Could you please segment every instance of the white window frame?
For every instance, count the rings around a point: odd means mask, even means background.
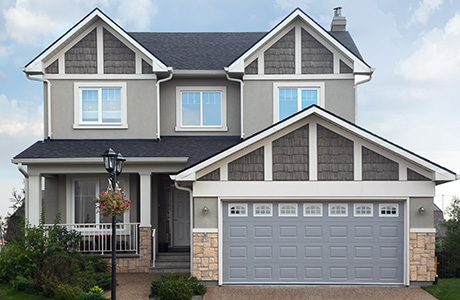
[[[176,89],[176,125],[175,130],[178,131],[228,131],[227,122],[227,88],[224,86],[177,86]],[[182,125],[182,92],[221,92],[221,126],[186,126]],[[203,107],[201,103],[201,118],[203,118],[202,109]]]
[[[256,217],[272,217],[273,215],[273,204],[269,203],[254,203],[253,206],[253,216]],[[264,206],[269,207],[269,213],[265,214],[256,214],[257,206]]]
[[[315,82],[273,82],[273,109],[274,107],[273,116],[273,122],[275,123],[279,121],[279,89],[286,88],[292,89],[293,88],[308,90],[314,90],[312,89],[318,90],[318,103],[317,105],[324,108],[325,106],[325,82]],[[301,105],[301,96],[298,99],[298,111],[300,111]],[[300,91],[297,92],[300,93]]]
[[[383,204],[379,204],[379,217],[398,217],[399,215],[399,207],[398,203],[381,203]],[[386,207],[387,206],[394,207],[396,211],[396,214],[382,214],[382,208]]]
[[[247,217],[248,215],[248,204],[246,203],[229,203],[228,206],[228,216],[231,217]],[[239,206],[240,208],[244,208],[244,214],[232,214],[231,211],[232,206]]]
[[[328,206],[328,211],[329,217],[348,217],[348,203],[329,203]],[[334,206],[339,206],[337,205],[344,206],[345,206],[345,214],[333,214],[332,211],[331,211]]]
[[[354,217],[373,217],[373,204],[371,203],[355,203],[353,207],[354,211]],[[357,208],[362,206],[366,206],[370,207],[370,214],[357,214]]]
[[[102,180],[107,180],[107,177],[74,177],[71,181],[71,193],[72,191],[71,197],[72,201],[71,210],[71,219],[73,224],[76,224],[75,215],[76,202],[75,195],[75,181],[96,181],[96,193],[95,197],[97,197],[101,191],[101,188],[99,182]],[[124,176],[119,178],[123,180],[125,186],[123,190],[124,194],[128,196],[128,200],[130,195],[129,190],[129,178]],[[111,223],[104,223],[100,222],[102,217],[96,210],[95,218],[95,222],[96,226],[102,225]],[[130,223],[130,210],[125,212],[123,216],[123,223]],[[92,228],[84,229],[86,228],[78,228],[79,231],[89,231],[93,230]],[[125,230],[123,229],[116,229],[119,230]],[[87,223],[90,224],[92,223]]]
[[[278,206],[278,216],[281,217],[297,217],[298,215],[298,204],[296,203],[279,203]],[[286,214],[281,212],[281,207],[285,205],[291,205],[295,207],[295,214]]]
[[[321,203],[304,203],[303,206],[303,216],[306,217],[322,217],[323,215],[323,204]],[[318,214],[307,214],[306,212],[306,208],[310,206],[319,206],[320,210],[320,213]]]
[[[74,122],[73,129],[124,129],[128,128],[127,119],[127,86],[126,82],[99,82],[74,82]],[[83,121],[82,118],[83,117],[82,110],[82,90],[101,90],[105,88],[113,89],[116,88],[120,88],[121,92],[121,122],[111,123],[102,123],[102,121],[92,122]]]

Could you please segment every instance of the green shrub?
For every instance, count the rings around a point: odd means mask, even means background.
[[[193,289],[187,280],[179,279],[177,280],[169,280],[163,283],[160,287],[158,292],[158,296],[162,299],[175,300],[187,300],[191,299],[194,294]]]
[[[72,286],[67,284],[60,284],[62,285],[58,285],[55,291],[54,299],[59,300],[76,300],[79,295],[83,293],[83,291],[80,287],[76,286]]]
[[[195,277],[190,277],[188,280],[190,283],[194,291],[194,294],[197,295],[202,295],[202,296],[207,292],[207,288]]]
[[[34,293],[35,291],[35,283],[32,281],[26,278],[19,276],[17,276],[12,282],[11,280],[11,285],[18,291],[29,293]]]
[[[77,300],[103,300],[107,299],[102,295],[104,294],[104,290],[97,286],[95,286],[89,290],[89,292],[81,294],[77,297]]]

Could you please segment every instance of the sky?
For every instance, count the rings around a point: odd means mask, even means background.
[[[460,0],[304,0],[170,0],[166,1],[152,0],[0,0],[0,217],[9,211],[11,191],[22,187],[22,175],[10,159],[38,140],[43,139],[43,96],[42,85],[38,82],[27,80],[21,69],[41,52],[97,6],[127,31],[190,32],[268,31],[298,6],[325,28],[329,29],[334,7],[341,6],[343,15],[347,18],[347,27],[366,62],[375,69],[372,80],[358,87],[357,124],[401,146],[460,174],[460,103],[459,99],[460,71]],[[435,201],[439,207],[446,207],[453,195],[460,195],[460,181],[437,186]]]

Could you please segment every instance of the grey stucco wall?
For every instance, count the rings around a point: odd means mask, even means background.
[[[161,84],[160,97],[161,101],[160,105],[161,117],[161,134],[164,136],[178,135],[185,136],[191,135],[238,136],[240,135],[240,88],[239,83],[233,82],[226,79],[211,79],[207,78],[199,79],[174,78]],[[202,87],[217,86],[225,86],[227,91],[226,100],[227,98],[227,123],[228,131],[176,131],[176,87],[180,86],[198,86]]]
[[[410,198],[410,228],[433,228],[434,224],[434,213],[433,215],[434,208],[434,202],[433,198],[430,197],[426,198]],[[425,214],[420,216],[419,209],[422,205],[425,209]]]
[[[74,129],[74,80],[52,80],[52,103],[51,107],[52,113],[52,124],[53,138],[58,139],[98,139],[103,138],[112,139],[122,139],[124,138],[137,139],[155,138],[156,130],[156,89],[154,80],[132,80],[122,81],[127,83],[127,117],[128,129]],[[85,82],[82,79],[77,82]],[[106,81],[109,82],[118,82],[116,81]]]
[[[273,98],[273,81],[266,81],[253,80],[249,81],[245,81],[244,90],[244,132],[246,137],[251,135],[273,124],[273,107],[274,103]],[[344,79],[342,80],[325,80],[325,109],[344,118],[349,121],[355,122],[355,92],[353,79],[348,80]],[[306,83],[309,81],[302,81],[298,84]],[[317,82],[319,80],[311,80]]]
[[[218,202],[217,198],[194,198],[194,224],[193,228],[217,228],[218,224]],[[207,206],[209,210],[208,214],[204,215],[202,210],[204,206]]]
[[[45,178],[45,193],[44,197],[45,219],[45,224],[54,224],[54,219],[59,209],[61,213],[61,223],[66,223],[66,175],[58,175],[54,177]]]

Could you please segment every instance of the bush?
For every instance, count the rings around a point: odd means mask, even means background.
[[[151,296],[153,297],[157,296],[161,299],[191,299],[193,295],[204,295],[207,290],[205,286],[196,279],[196,277],[192,277],[188,278],[185,274],[178,274],[172,273],[170,274],[162,274],[160,279],[151,281]]]
[[[17,276],[12,282],[11,280],[11,285],[18,291],[29,293],[34,293],[35,291],[35,283],[32,281],[26,278],[19,276]]]
[[[77,300],[103,300],[107,299],[102,295],[104,294],[104,290],[97,286],[95,286],[89,290],[89,292],[81,294],[77,297]]]
[[[76,300],[79,295],[83,293],[83,291],[80,287],[76,286],[72,286],[67,284],[60,284],[62,285],[58,285],[55,291],[54,299],[59,300]]]

